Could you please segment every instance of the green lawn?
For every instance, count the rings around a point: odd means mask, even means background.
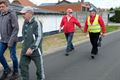
[[[106,29],[107,32],[110,32],[120,29],[120,26],[107,26]]]

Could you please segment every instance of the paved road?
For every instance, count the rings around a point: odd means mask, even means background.
[[[103,43],[101,48],[99,50],[99,54],[94,61],[90,57],[90,52],[91,46],[89,42],[87,42],[77,45],[75,51],[69,56],[68,57],[64,56],[65,50],[59,51],[50,55],[45,56],[44,59],[45,68],[46,80],[120,80],[120,32],[116,32],[116,33],[111,34],[105,38],[103,39]],[[33,74],[29,76],[31,76],[31,80],[35,80],[35,78]],[[33,73],[35,71],[33,67],[31,67],[31,73]]]
[[[77,45],[75,49],[70,56],[64,56],[65,51],[63,50],[57,52],[49,55],[44,56],[44,62],[45,70],[46,80],[120,80],[120,32],[116,32],[116,33],[111,34],[103,39],[103,43],[101,48],[99,50],[99,55],[95,58],[97,59],[93,60],[90,58],[90,54],[91,46],[89,42],[87,42]],[[30,80],[36,80],[35,77],[35,67],[32,62],[32,64],[30,66]]]

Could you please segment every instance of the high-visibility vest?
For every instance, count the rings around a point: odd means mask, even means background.
[[[94,20],[92,25],[90,22],[90,16],[88,16],[88,21],[87,19],[88,23],[88,32],[93,32],[94,33],[101,32],[101,28],[98,21],[99,15],[96,15],[95,19]]]

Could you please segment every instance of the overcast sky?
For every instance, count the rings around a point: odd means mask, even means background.
[[[85,0],[85,2],[89,2],[95,5],[96,7],[105,8],[118,7],[119,6],[120,8],[120,0]],[[57,0],[29,0],[38,5],[40,5],[42,3],[55,3],[59,1]],[[72,2],[77,2],[79,0],[66,0]],[[10,2],[12,1],[14,0],[10,0]]]

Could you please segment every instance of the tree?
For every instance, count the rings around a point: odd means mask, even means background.
[[[115,9],[111,8],[110,7],[110,11],[113,11]]]

